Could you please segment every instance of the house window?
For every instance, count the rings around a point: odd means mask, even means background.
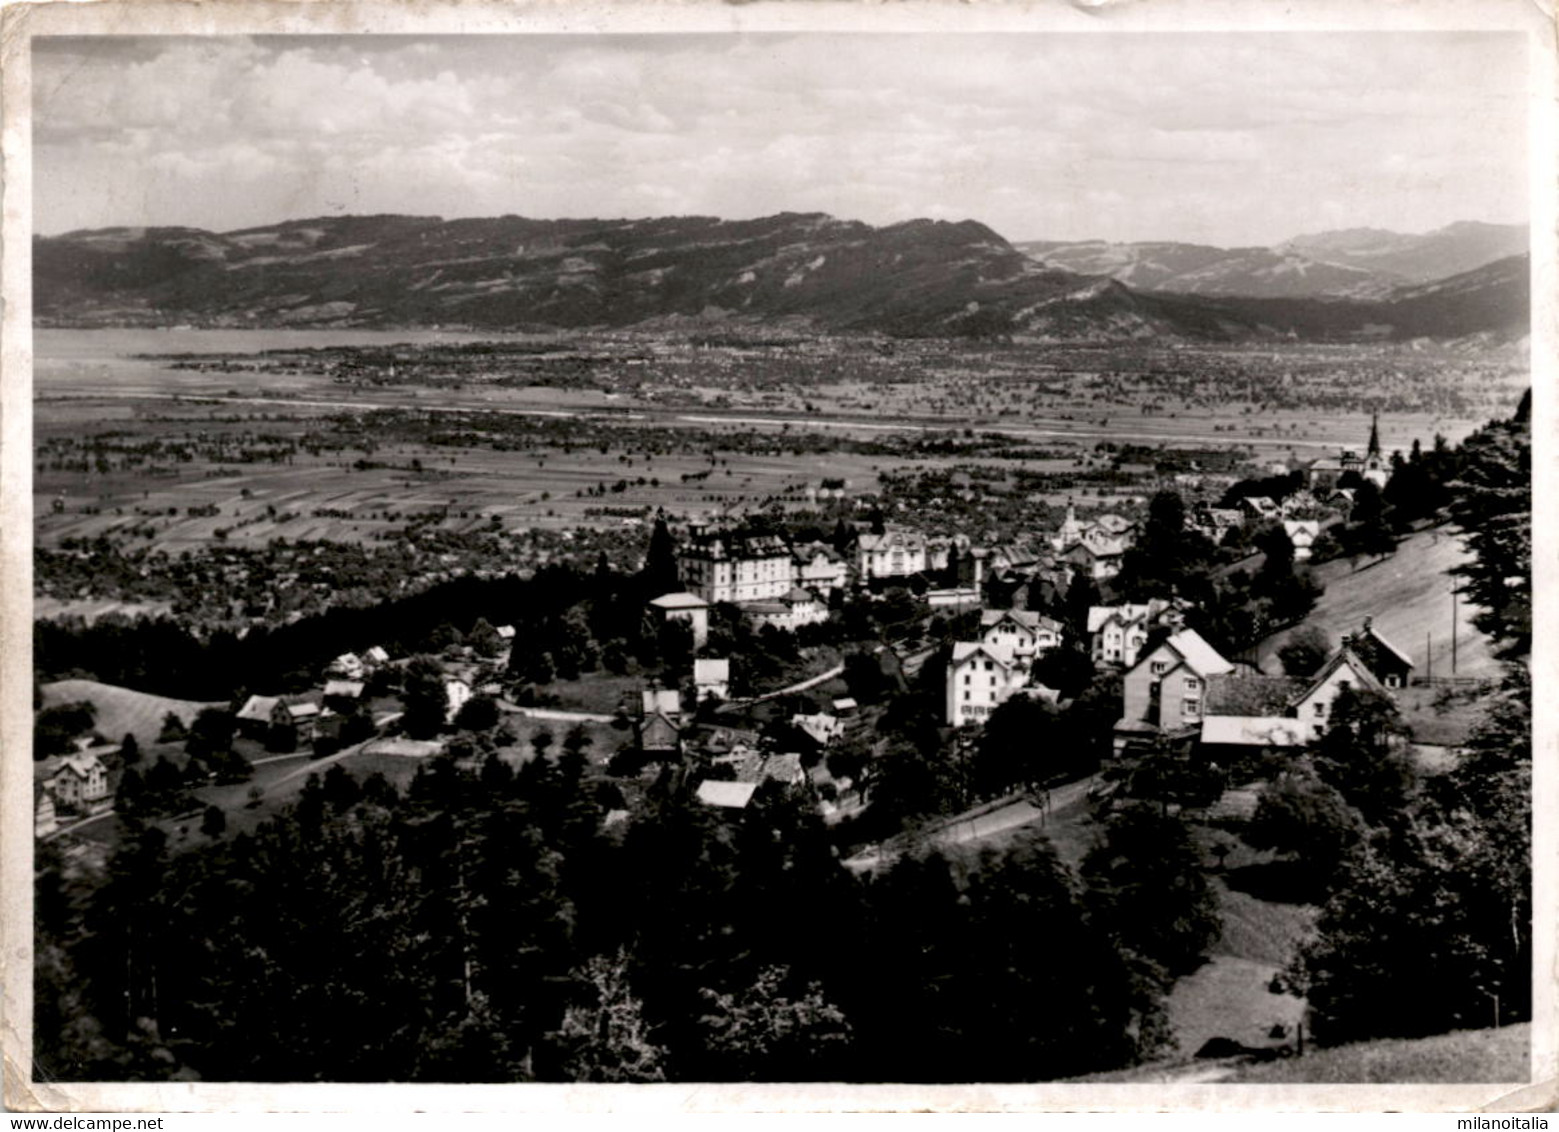
[[[1396,675],[1389,675],[1385,681],[1386,686],[1390,688],[1396,688],[1400,687],[1400,677]]]
[[[1184,683],[1187,691],[1196,691],[1200,689],[1200,681],[1195,678],[1187,678]]]
[[[1323,702],[1317,702],[1314,706],[1314,713],[1316,717],[1324,717],[1326,713],[1326,704]]]
[[[1316,738],[1322,737],[1324,733],[1324,728],[1318,724],[1313,727],[1313,733]]]
[[[1200,697],[1185,697],[1183,707],[1183,714],[1188,717],[1194,717],[1198,715],[1200,710]]]
[[[1165,661],[1155,661],[1151,663],[1151,673],[1154,675],[1161,675],[1168,669],[1168,663]]]
[[[984,663],[985,671],[989,672],[993,671],[993,662],[987,659]]]
[[[964,693],[964,701],[966,702],[970,701],[971,697],[971,692],[966,690]]]
[[[972,683],[972,675],[966,672],[964,680],[965,685],[968,685]]]

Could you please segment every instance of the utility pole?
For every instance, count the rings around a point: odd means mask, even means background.
[[[1426,673],[1425,675],[1426,683],[1432,683],[1433,675],[1432,640],[1432,633],[1426,630]]]
[[[1452,608],[1451,625],[1451,675],[1455,677],[1457,668],[1457,629],[1458,595],[1457,588],[1453,585],[1451,592],[1451,604]]]

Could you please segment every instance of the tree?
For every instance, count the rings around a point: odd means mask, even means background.
[[[236,716],[230,711],[221,708],[207,707],[198,713],[191,725],[185,747],[186,752],[192,757],[204,758],[211,754],[230,750],[236,729]]]
[[[1054,770],[1051,760],[1055,750],[1057,713],[1050,703],[1018,693],[994,708],[980,736],[973,768],[974,788],[979,795],[991,797],[1016,787],[1036,787],[1045,781]]]
[[[1450,484],[1452,521],[1463,533],[1474,558],[1453,571],[1462,581],[1461,590],[1480,610],[1473,621],[1500,646],[1501,656],[1516,658],[1530,653],[1532,606],[1531,463],[1530,423],[1520,410],[1512,421],[1491,423],[1462,445],[1463,465],[1459,477]]]
[[[159,756],[145,777],[145,789],[143,795],[143,808],[150,813],[165,813],[176,812],[183,806],[187,796],[184,778],[177,767],[165,756]]]
[[[34,730],[34,759],[41,759],[54,754],[68,754],[76,749],[75,738],[91,731],[96,719],[96,707],[89,700],[46,707],[36,715]]]
[[[177,713],[170,711],[165,716],[157,739],[158,743],[178,742],[186,737],[186,728],[181,718]]]
[[[583,723],[575,723],[567,732],[563,741],[563,749],[570,754],[584,754],[593,744],[593,740]]]
[[[554,737],[549,729],[542,727],[532,735],[530,742],[537,760],[544,760],[548,751],[554,742]]]
[[[466,731],[487,731],[497,726],[500,719],[500,714],[497,702],[492,696],[477,695],[466,701],[456,716],[455,725],[458,729]]]
[[[479,655],[490,658],[499,656],[504,650],[503,640],[492,625],[484,618],[479,617],[465,640]]]
[[[1105,776],[1122,782],[1125,793],[1132,798],[1156,803],[1167,817],[1170,806],[1205,807],[1215,804],[1221,796],[1225,785],[1223,773],[1212,765],[1192,757],[1180,744],[1160,736],[1138,755],[1120,759],[1106,769]]]
[[[624,675],[628,672],[629,664],[629,658],[625,643],[621,638],[614,638],[606,643],[601,652],[601,664],[610,673],[617,675]]]
[[[1064,699],[1073,699],[1091,684],[1095,675],[1095,668],[1092,660],[1084,649],[1067,645],[1046,650],[1035,659],[1031,672],[1033,679],[1043,686],[1054,690]]]
[[[1280,578],[1292,575],[1294,564],[1293,545],[1285,529],[1279,523],[1270,523],[1258,530],[1252,538],[1253,545],[1265,556],[1258,578]]]
[[[673,672],[682,672],[691,666],[694,639],[691,623],[679,618],[670,618],[663,621],[657,630],[657,649],[662,667]]]
[[[1082,869],[1094,915],[1122,945],[1178,974],[1192,970],[1223,930],[1216,896],[1205,876],[1199,848],[1183,821],[1146,804],[1133,804],[1114,815],[1105,825],[1103,841],[1086,855]]]
[[[1293,677],[1308,678],[1317,673],[1331,652],[1330,638],[1321,626],[1305,623],[1289,634],[1277,651],[1286,674]]]
[[[1382,557],[1395,551],[1396,541],[1387,518],[1380,490],[1373,481],[1363,480],[1357,488],[1353,507],[1350,516],[1354,529],[1350,534],[1352,546],[1361,554]]]
[[[1313,746],[1314,764],[1320,778],[1332,786],[1373,825],[1402,810],[1417,785],[1417,767],[1406,745],[1407,732],[1394,702],[1388,695],[1366,688],[1344,688],[1332,703],[1328,729]]]
[[[1308,898],[1325,898],[1339,869],[1366,832],[1363,821],[1336,789],[1310,775],[1286,772],[1263,789],[1244,837],[1256,849],[1274,849],[1295,856],[1302,867],[1298,877]]]
[[[1213,545],[1198,532],[1187,528],[1184,502],[1176,491],[1159,491],[1150,500],[1148,515],[1139,538],[1123,555],[1121,570],[1112,583],[1117,592],[1131,601],[1143,601],[1176,593],[1199,592],[1206,588],[1215,552]]]
[[[324,777],[321,786],[324,800],[334,811],[339,813],[351,808],[362,797],[362,792],[356,780],[339,762],[329,768]]]
[[[1064,600],[1065,618],[1068,628],[1080,638],[1087,635],[1089,609],[1101,603],[1102,599],[1098,586],[1090,575],[1082,574],[1074,574],[1067,587]]]
[[[1493,1023],[1496,994],[1502,1023],[1530,1018],[1532,985],[1531,752],[1531,680],[1524,666],[1514,665],[1470,738],[1466,755],[1452,771],[1426,779],[1420,788],[1403,790],[1400,781],[1366,795],[1387,800],[1366,843],[1348,858],[1317,923],[1317,936],[1291,968],[1291,981],[1314,1007],[1316,1035],[1329,1042],[1430,1034]],[[1362,713],[1355,738],[1384,733],[1389,745],[1389,723],[1371,722],[1380,712]]]
[[[843,677],[850,695],[862,704],[873,704],[878,702],[888,691],[888,681],[882,670],[881,661],[874,652],[853,652],[845,657]]]
[[[1003,851],[952,859],[938,854],[905,857],[866,891],[867,915],[858,950],[862,960],[831,988],[854,1029],[860,1076],[867,1080],[934,1081],[1042,1080],[1081,1074],[1109,1065],[1122,1066],[1161,1052],[1166,1035],[1161,1004],[1163,981],[1148,975],[1151,964],[1126,954],[1086,911],[1076,896],[1076,882],[1041,833],[1023,829]]]
[[[1123,679],[1119,673],[1107,671],[1099,676],[1077,696],[1061,715],[1058,742],[1064,768],[1071,774],[1091,773],[1113,753],[1114,724],[1119,719],[1122,700]]]
[[[651,534],[643,568],[640,575],[645,598],[652,598],[676,591],[679,586],[675,544],[663,515],[657,515]]]
[[[944,753],[934,749],[928,752],[909,742],[897,740],[872,764],[873,784],[870,792],[871,814],[891,826],[913,826],[930,817],[956,814],[968,801],[964,770]]]
[[[115,794],[115,810],[122,815],[131,816],[138,814],[145,804],[145,787],[143,779],[138,770],[133,767],[128,767],[122,772]]]
[[[226,830],[227,822],[225,812],[220,808],[214,805],[208,805],[203,814],[200,829],[201,833],[214,840],[221,837]]]
[[[602,1083],[653,1082],[666,1080],[667,1051],[653,1041],[651,1029],[645,1020],[642,1001],[632,993],[628,977],[629,959],[621,949],[613,956],[595,956],[571,975],[579,989],[578,1000],[566,1008],[560,1028],[547,1036],[555,1049],[563,1078],[568,1081]]]
[[[119,756],[122,765],[127,767],[136,765],[140,760],[140,750],[138,741],[133,733],[126,732],[120,745]]]
[[[711,1078],[723,1081],[802,1081],[823,1079],[819,1073],[850,1043],[850,1026],[841,1010],[825,997],[821,983],[813,982],[787,992],[787,984],[794,982],[789,969],[771,964],[732,993],[703,988],[707,1012],[698,1020],[706,1033],[703,1043]]]
[[[1488,856],[1488,835],[1469,815],[1424,808],[1390,830],[1378,830],[1365,847],[1348,860],[1317,923],[1317,933],[1290,970],[1290,981],[1311,1005],[1316,1038],[1330,1044],[1384,1037],[1413,1037],[1490,1024],[1493,1019],[1492,995],[1500,994],[1502,1023],[1530,1017],[1530,904],[1503,907],[1484,890],[1485,877],[1468,863]]]
[[[429,739],[443,728],[448,708],[448,701],[442,668],[434,659],[418,655],[407,664],[404,671],[402,699],[403,708],[402,725],[408,735],[416,739]]]

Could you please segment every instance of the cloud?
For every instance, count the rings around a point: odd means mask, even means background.
[[[1177,238],[1229,243],[1273,242],[1322,222],[1431,227],[1461,218],[1524,218],[1523,53],[1513,36],[1292,34],[1278,35],[879,35],[358,38],[349,37],[38,41],[34,60],[37,227],[44,231],[125,223],[186,224],[225,229],[344,209],[465,215],[624,216],[676,212],[748,217],[788,209],[821,210],[883,224],[925,215],[979,218],[1010,237]]]

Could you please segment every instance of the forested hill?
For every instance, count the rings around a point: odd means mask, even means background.
[[[1527,324],[1527,275],[1516,260],[1432,297],[1397,293],[1376,301],[1297,299],[1278,301],[1141,292],[1116,280],[1040,265],[982,223],[916,220],[880,228],[818,214],[783,214],[752,220],[683,217],[637,220],[442,219],[404,216],[318,218],[223,234],[188,228],[105,229],[34,240],[35,311],[41,325],[361,326],[463,326],[497,329],[669,326],[713,320],[784,321],[826,329],[943,336],[1019,333],[1078,340],[1186,339],[1460,337],[1474,334],[1521,335]]]

